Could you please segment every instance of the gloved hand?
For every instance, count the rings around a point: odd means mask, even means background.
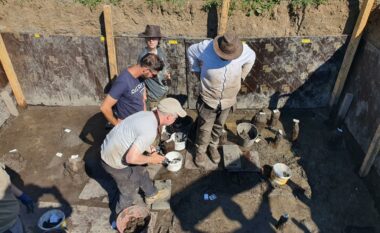
[[[27,213],[33,213],[34,211],[34,204],[32,199],[31,198],[31,197],[24,193],[23,193],[18,197],[17,198],[26,206],[27,210]]]

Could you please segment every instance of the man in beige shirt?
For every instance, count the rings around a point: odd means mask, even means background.
[[[224,124],[232,107],[236,104],[236,98],[241,86],[241,80],[245,79],[254,64],[256,56],[254,51],[245,44],[243,45],[239,38],[233,32],[227,32],[225,35],[216,37],[214,40],[206,40],[196,44],[191,45],[188,50],[188,58],[191,71],[195,73],[200,79],[201,88],[199,97],[196,105],[198,113],[197,135],[195,140],[196,152],[195,162],[197,166],[210,169],[206,167],[208,158],[206,154],[207,148],[212,161],[217,164],[220,162],[220,155],[217,148]]]

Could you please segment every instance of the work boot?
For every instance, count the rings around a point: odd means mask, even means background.
[[[207,163],[207,158],[206,154],[202,153],[197,153],[195,157],[195,160],[194,161],[196,166],[200,168],[205,168]]]
[[[218,147],[210,146],[209,145],[208,150],[209,154],[211,159],[214,164],[219,164],[220,160],[221,160],[221,156],[217,148]]]
[[[162,190],[158,190],[156,194],[152,196],[149,197],[145,197],[145,202],[147,205],[151,205],[156,202],[159,201],[168,200],[170,196],[170,193],[168,189],[160,189]]]
[[[212,163],[209,159],[206,154],[197,154],[195,159],[195,163],[197,167],[206,171],[214,170],[217,169],[218,166]]]

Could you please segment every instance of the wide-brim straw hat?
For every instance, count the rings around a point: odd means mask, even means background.
[[[218,56],[226,60],[232,60],[238,58],[242,53],[243,49],[243,45],[241,41],[234,32],[228,32],[223,35],[219,36],[218,36],[213,40],[213,44],[214,50]]]
[[[157,37],[161,38],[165,37],[165,36],[161,34],[160,27],[161,26],[155,25],[147,25],[144,32],[143,32],[137,35],[140,37],[146,38]]]

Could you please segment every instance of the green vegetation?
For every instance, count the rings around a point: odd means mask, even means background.
[[[259,15],[269,12],[273,9],[273,7],[279,4],[281,0],[231,0],[229,12],[230,16],[234,10],[241,10],[245,12],[248,17],[254,14]],[[155,7],[161,8],[163,4],[168,3],[182,10],[188,0],[145,0],[149,7],[152,9]],[[288,0],[290,8],[294,9],[303,8],[310,6],[317,6],[325,3],[329,0]],[[92,8],[103,2],[112,4],[117,5],[121,0],[74,0],[84,5],[88,6]],[[204,3],[201,9],[206,12],[210,11],[213,8],[217,8],[221,7],[223,0],[204,0]],[[5,0],[0,0],[0,2],[3,1]]]
[[[150,9],[151,9],[155,7],[160,7],[165,3],[169,3],[175,7],[182,9],[183,9],[187,1],[188,0],[145,0],[148,4]]]
[[[263,13],[270,12],[273,8],[273,7],[279,4],[281,0],[231,0],[229,12],[230,15],[235,10],[241,10],[245,12],[247,16],[252,16],[253,14],[260,15],[265,14]],[[327,0],[286,0],[289,2],[289,6],[293,9],[310,6],[317,6],[323,4],[327,2]],[[202,10],[207,12],[214,7],[220,7],[222,4],[222,0],[205,0]]]
[[[121,0],[110,0],[106,1],[102,0],[74,0],[82,4],[91,8],[93,8],[97,6],[99,4],[103,2],[108,3],[110,3],[114,5],[118,4]]]
[[[290,0],[290,4],[294,6],[295,7],[302,7],[313,6],[317,6],[323,4],[327,2],[327,0]]]
[[[210,11],[212,8],[221,6],[222,4],[222,0],[206,0],[202,7],[202,10],[206,12]]]

